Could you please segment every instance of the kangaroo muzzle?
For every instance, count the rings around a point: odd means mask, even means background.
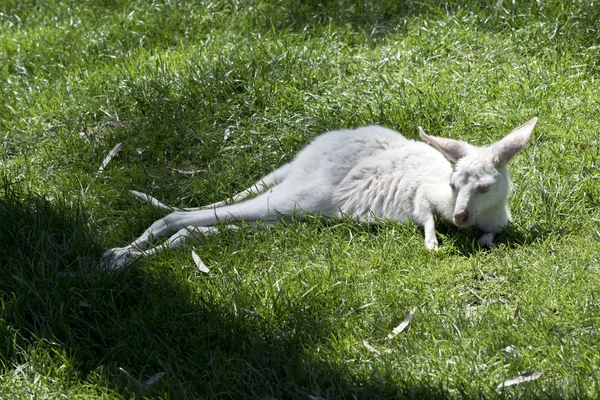
[[[456,225],[460,227],[464,227],[468,225],[469,221],[469,213],[465,208],[465,210],[457,212],[454,213],[453,217],[453,221]]]

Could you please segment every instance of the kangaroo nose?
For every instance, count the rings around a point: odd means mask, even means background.
[[[468,211],[465,210],[454,214],[453,216],[454,220],[457,225],[461,225],[465,224],[468,220],[469,216]]]

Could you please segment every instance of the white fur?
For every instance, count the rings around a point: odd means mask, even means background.
[[[405,223],[410,220],[424,228],[425,244],[428,249],[435,249],[439,245],[435,234],[434,213],[460,227],[476,226],[484,233],[479,242],[486,246],[490,246],[495,236],[510,220],[508,197],[510,186],[507,164],[516,153],[526,146],[537,120],[534,118],[491,146],[476,147],[460,141],[429,136],[420,129],[422,139],[432,145],[411,140],[392,130],[377,126],[370,126],[352,130],[331,131],[320,136],[298,153],[292,161],[267,175],[253,186],[234,197],[235,204],[229,205],[219,202],[205,208],[195,208],[178,210],[155,222],[136,240],[126,247],[108,250],[103,257],[112,268],[124,265],[143,255],[154,254],[160,246],[146,250],[155,240],[174,233],[162,246],[172,249],[179,247],[182,241],[196,233],[207,234],[214,233],[218,222],[250,221],[270,221],[293,216],[301,217],[307,212],[329,217],[350,215],[362,221],[373,221],[377,219],[391,219]],[[254,198],[242,201],[252,194],[259,194]]]

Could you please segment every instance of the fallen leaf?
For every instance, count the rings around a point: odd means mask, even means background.
[[[398,60],[398,57],[394,55],[392,56],[383,58],[383,59],[379,61],[377,65],[380,67],[387,63],[391,61]]]
[[[248,145],[241,145],[239,146],[227,146],[222,149],[224,150],[240,150],[251,147]]]
[[[113,157],[117,155],[118,153],[122,148],[122,143],[119,143],[113,147],[109,152],[102,162],[101,166],[99,167],[98,174],[101,174],[104,170]]]
[[[497,0],[496,4],[494,8],[494,12],[493,14],[495,17],[502,8],[503,6],[503,0]]]
[[[91,308],[91,305],[88,303],[82,300],[78,302],[78,306],[82,308]]]
[[[251,310],[245,308],[241,308],[241,312],[242,311],[256,318],[262,319],[261,318],[261,316],[257,313]]]
[[[595,143],[593,142],[589,143],[575,143],[576,148],[577,148],[581,151],[585,151],[587,150],[595,147]]]
[[[90,139],[93,135],[92,129],[89,127],[85,127],[80,130],[79,133],[80,138],[87,142],[89,142]]]
[[[209,273],[209,270],[200,258],[197,253],[193,250],[192,251],[192,257],[196,265],[202,273]]]
[[[395,328],[393,329],[392,333],[388,334],[388,339],[392,339],[393,338],[397,335],[404,331],[409,324],[417,309],[417,307],[414,307],[404,320]]]
[[[160,372],[158,373],[157,373],[148,379],[145,383],[146,386],[151,386],[157,383],[162,377],[166,375],[166,373],[164,372]]]
[[[519,314],[520,306],[520,302],[517,300],[513,314],[513,318],[517,318],[517,317]]]
[[[498,385],[497,389],[501,389],[501,388],[515,385],[539,379],[543,372],[527,372],[522,374],[521,374],[511,378],[502,383],[503,384]]]
[[[482,303],[484,302],[484,299],[480,296],[471,288],[469,288],[469,292],[475,296],[481,304]]]
[[[363,340],[363,345],[370,351],[378,355],[382,354],[381,353],[380,351],[368,343],[367,339]]]
[[[167,168],[173,171],[183,175],[193,175],[197,173],[201,172],[201,170],[190,170],[190,171],[178,169],[173,167],[167,166]]]

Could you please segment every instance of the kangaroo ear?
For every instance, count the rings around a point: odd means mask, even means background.
[[[531,133],[532,133],[537,121],[537,116],[524,124],[516,128],[501,140],[492,145],[492,148],[494,156],[493,162],[498,166],[505,165],[520,151],[529,144]]]
[[[430,144],[438,150],[451,162],[455,162],[464,157],[472,150],[472,146],[465,142],[451,139],[431,136],[427,135],[419,125],[420,138],[424,141]]]

